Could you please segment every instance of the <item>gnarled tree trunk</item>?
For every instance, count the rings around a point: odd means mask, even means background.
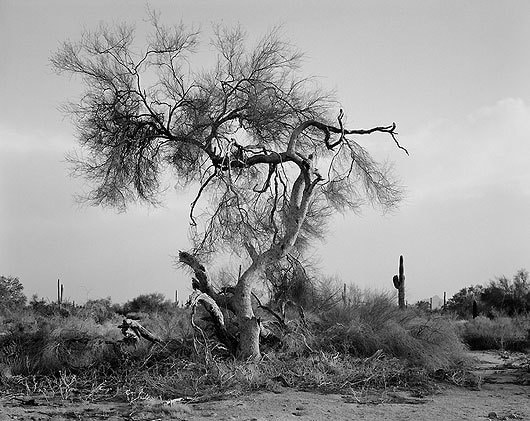
[[[253,263],[238,280],[232,300],[237,317],[239,332],[239,339],[237,353],[238,359],[260,358],[259,336],[260,338],[260,327],[259,322],[254,313],[252,305],[252,290],[254,279],[258,274],[259,266]]]

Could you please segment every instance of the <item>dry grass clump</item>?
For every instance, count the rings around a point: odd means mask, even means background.
[[[144,353],[147,345],[141,343],[135,347],[127,347],[122,341],[123,337],[118,326],[124,318],[116,313],[102,319],[99,314],[93,315],[82,308],[65,317],[55,312],[44,315],[27,310],[12,318],[10,322],[4,324],[5,330],[0,337],[0,364],[10,367],[10,373],[14,375],[47,375],[67,370],[75,373],[97,367],[105,367],[113,369],[121,365],[124,359],[133,358]],[[155,313],[147,315],[142,323],[158,335],[170,350],[181,356],[184,338],[190,338],[191,329],[187,311],[177,308],[173,311],[161,314]],[[189,345],[183,354],[189,355],[190,350]]]
[[[466,360],[465,352],[466,348],[459,337],[453,322],[449,319],[439,315],[425,315],[412,309],[400,310],[395,304],[392,296],[382,293],[365,293],[355,306],[339,306],[322,315],[322,319],[318,326],[319,331],[316,335],[318,348],[326,351],[362,357],[368,357],[381,349],[387,356],[394,357],[429,371],[459,369]]]
[[[103,324],[97,324],[93,319],[81,319],[77,317],[64,318],[59,316],[53,316],[49,318],[35,318],[27,328],[18,328],[0,338],[0,358],[4,364],[10,364],[12,375],[47,374],[54,373],[60,370],[77,370],[88,369],[95,365],[112,361],[114,352],[113,342],[119,338],[115,322],[109,321]]]

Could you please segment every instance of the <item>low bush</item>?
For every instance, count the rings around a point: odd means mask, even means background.
[[[174,307],[164,312],[158,312],[146,314],[144,316],[141,320],[141,324],[161,338],[164,341],[186,338],[190,338],[193,333],[193,329],[190,323],[190,310],[175,306]]]
[[[475,319],[463,322],[459,326],[459,333],[465,343],[473,350],[484,350],[495,349],[517,351],[523,351],[530,348],[530,318],[526,317],[519,317],[515,318],[505,317],[497,317],[492,319],[480,316]]]
[[[37,318],[29,328],[17,328],[0,338],[0,355],[2,364],[10,364],[12,375],[51,374],[63,370],[77,371],[90,368],[98,364],[106,363],[111,360],[112,348],[112,342],[118,338],[117,323],[108,322],[103,325],[97,324],[91,319],[81,319],[75,316],[66,318],[55,316],[50,318]]]
[[[394,297],[384,293],[365,293],[351,301],[357,305],[338,305],[333,309],[321,315],[321,321],[316,324],[315,346],[322,350],[361,357],[369,357],[380,349],[387,355],[407,362],[430,371],[446,370],[462,366],[466,359],[466,348],[458,335],[453,321],[440,315],[428,315],[416,309],[400,310],[395,304]]]

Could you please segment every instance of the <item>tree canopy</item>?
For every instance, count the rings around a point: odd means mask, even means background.
[[[173,170],[179,187],[199,182],[198,194],[191,207],[190,221],[196,223],[195,208],[201,196],[207,192],[213,197],[205,218],[201,237],[196,238],[197,249],[210,250],[214,247],[229,245],[240,251],[253,238],[255,248],[265,248],[288,232],[294,219],[303,220],[300,240],[321,234],[321,222],[335,210],[341,211],[358,207],[364,197],[390,208],[401,198],[400,188],[388,176],[388,168],[376,164],[362,146],[350,136],[381,132],[389,133],[395,139],[395,125],[349,130],[343,126],[344,115],[330,95],[318,88],[313,79],[301,76],[300,71],[302,55],[274,30],[263,37],[254,48],[249,48],[244,31],[240,28],[216,27],[210,45],[217,56],[212,68],[196,70],[191,67],[199,46],[199,32],[182,26],[164,27],[156,15],[151,15],[153,30],[143,51],[134,48],[134,27],[126,25],[110,28],[103,26],[93,32],[85,32],[79,42],[66,42],[51,60],[57,70],[80,75],[87,89],[79,102],[72,103],[69,108],[77,127],[81,150],[71,158],[75,173],[90,179],[94,187],[85,197],[90,203],[115,206],[122,209],[130,202],[138,199],[151,203],[158,203],[161,173],[166,166]],[[308,214],[311,218],[297,218],[299,212]]]

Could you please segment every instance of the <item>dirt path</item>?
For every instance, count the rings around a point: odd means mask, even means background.
[[[19,397],[4,397],[0,402],[4,405],[0,410],[0,420],[183,420],[331,420],[431,420],[530,420],[530,376],[528,355],[503,355],[491,352],[474,353],[478,360],[475,374],[483,379],[481,386],[475,390],[453,387],[445,387],[437,394],[425,397],[417,397],[405,392],[389,393],[371,398],[352,395],[328,395],[284,389],[281,393],[258,393],[247,396],[201,403],[173,402],[171,406],[160,402],[143,402],[140,406],[121,403],[74,404],[61,402],[48,402],[42,398]]]

